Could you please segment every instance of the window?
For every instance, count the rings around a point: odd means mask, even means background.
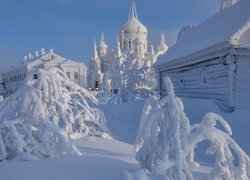
[[[126,41],[124,41],[124,48],[126,48]]]
[[[77,80],[78,80],[79,76],[78,72],[75,72],[74,75],[74,79]]]
[[[37,73],[36,75],[35,73],[33,76],[33,79],[37,79],[38,77]]]
[[[95,81],[95,90],[97,91],[99,86],[99,82],[97,81]]]
[[[66,72],[67,77],[70,79],[70,72]]]
[[[132,48],[131,43],[131,41],[129,41],[129,48],[131,49]]]

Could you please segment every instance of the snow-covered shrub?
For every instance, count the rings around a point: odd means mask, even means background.
[[[14,94],[4,100],[0,105],[0,157],[6,159],[10,159],[18,155],[22,159],[46,158],[47,157],[52,158],[68,154],[79,154],[78,150],[77,150],[70,139],[74,139],[90,135],[95,135],[100,136],[107,131],[105,124],[106,122],[104,115],[100,110],[90,107],[88,103],[92,102],[97,103],[97,100],[84,89],[68,79],[66,75],[60,70],[56,68],[49,69],[51,70],[37,69],[28,74],[27,80],[21,88]]]
[[[0,98],[0,104],[3,100],[3,97],[1,95]]]
[[[246,180],[250,179],[250,161],[249,157],[237,144],[231,137],[232,133],[231,129],[227,122],[220,116],[214,113],[207,113],[202,120],[201,123],[190,126],[189,120],[185,114],[183,105],[181,100],[175,96],[171,80],[168,77],[164,79],[167,87],[168,95],[161,100],[156,96],[151,96],[145,103],[141,119],[140,127],[138,133],[135,148],[136,158],[142,167],[148,170],[151,178],[153,174],[158,177],[160,175],[166,179],[175,180],[180,180],[193,179],[190,169],[194,164],[197,165],[199,164],[194,162],[194,151],[197,145],[202,141],[206,140],[210,141],[210,146],[206,153],[213,154],[216,156],[214,167],[210,175],[210,179],[216,179],[220,180],[229,179],[235,179]],[[220,122],[225,129],[225,132],[216,128],[216,122]],[[234,160],[233,152],[235,152],[239,160],[239,164],[235,163]]]

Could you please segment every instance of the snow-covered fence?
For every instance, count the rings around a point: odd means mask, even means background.
[[[29,74],[26,83],[17,92],[3,101],[0,105],[0,158],[5,159],[11,159],[18,155],[23,160],[38,158],[53,158],[65,155],[66,154],[80,154],[70,139],[76,139],[81,137],[94,135],[101,136],[107,133],[106,120],[102,112],[95,108],[90,107],[89,103],[97,103],[97,100],[89,92],[68,79],[66,75],[61,70],[56,68],[49,69],[51,70],[36,69]],[[36,78],[33,77],[35,73]]]
[[[162,98],[155,96],[151,96],[145,103],[135,146],[136,157],[142,168],[147,170],[151,177],[155,175],[157,177],[161,176],[167,179],[181,180],[185,179],[192,180],[193,176],[190,169],[194,165],[198,166],[199,164],[194,161],[194,152],[197,145],[199,142],[206,140],[210,141],[210,146],[207,153],[215,155],[215,163],[210,175],[211,179],[233,179],[248,180],[250,177],[250,158],[237,144],[231,137],[232,133],[231,129],[227,122],[219,115],[215,113],[206,113],[201,122],[191,126],[189,120],[185,114],[183,105],[181,100],[175,96],[173,85],[170,78],[166,77],[164,81],[167,87],[168,96]],[[216,123],[219,122],[224,127],[225,131],[220,130],[216,128]],[[234,151],[239,160],[239,164],[235,163],[233,153]]]

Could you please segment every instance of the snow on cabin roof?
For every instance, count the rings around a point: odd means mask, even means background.
[[[158,66],[169,62],[175,60],[183,58],[194,54],[198,52],[206,49],[223,43],[227,43],[231,45],[239,45],[239,40],[242,35],[250,28],[250,0],[241,0],[241,1],[230,7],[217,13],[202,23],[198,26],[186,32],[173,46],[169,48],[168,52],[164,55],[156,62],[154,66]]]

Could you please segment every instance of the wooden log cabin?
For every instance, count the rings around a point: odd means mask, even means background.
[[[176,95],[186,97],[211,99],[218,103],[223,110],[228,111],[233,111],[237,107],[243,106],[246,107],[250,107],[250,9],[250,0],[242,0],[227,9],[222,10],[196,27],[190,29],[182,34],[182,35],[174,45],[170,47],[168,52],[157,60],[154,66],[158,75],[158,89],[161,95],[166,95],[166,88],[163,81],[165,76],[170,76],[175,87]]]

